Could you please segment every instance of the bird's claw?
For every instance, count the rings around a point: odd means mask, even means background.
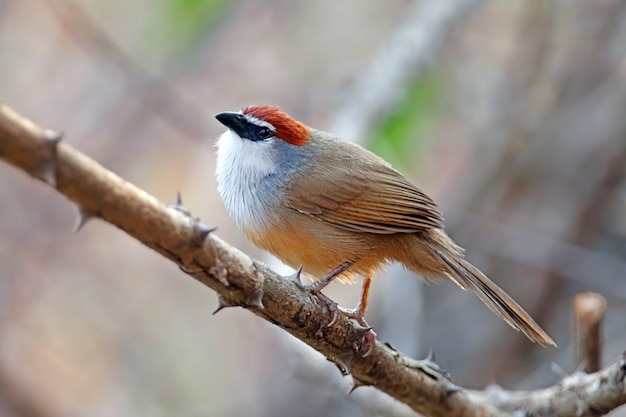
[[[367,346],[367,350],[360,356],[365,357],[370,355],[373,351],[376,343],[376,333],[372,329],[372,328],[365,320],[358,306],[355,310],[342,310],[347,316],[349,318],[357,322],[356,330],[362,341],[362,343],[358,350],[360,351],[363,347]]]
[[[327,328],[331,328],[337,323],[339,311],[339,308],[336,302],[333,301],[326,297],[327,299],[327,305],[329,309],[329,310],[333,315],[332,319],[331,320],[326,326]]]
[[[302,270],[302,265],[289,279],[299,284],[309,293],[316,296],[327,304],[329,311],[332,315],[331,319],[325,327],[330,328],[336,325],[340,309],[336,303],[321,292],[327,285],[353,265],[355,261],[347,261],[340,265],[321,279],[309,285],[302,285],[300,278]],[[367,284],[364,294],[363,299],[357,308],[353,310],[342,310],[349,318],[358,322],[355,328],[358,338],[362,341],[360,346],[355,346],[355,350],[360,351],[367,345],[367,350],[362,354],[363,358],[371,354],[376,344],[376,333],[372,331],[372,327],[368,325],[363,316],[365,311],[365,303],[368,285]]]
[[[339,309],[338,304],[331,299],[327,296],[320,292],[314,292],[309,290],[308,286],[304,286],[311,294],[315,295],[327,305],[329,311],[332,315],[332,317],[328,324],[325,325],[326,328],[332,328],[337,322],[339,313]]]

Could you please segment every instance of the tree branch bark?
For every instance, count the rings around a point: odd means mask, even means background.
[[[574,312],[576,320],[576,342],[578,363],[583,367],[585,372],[590,373],[599,371],[601,367],[602,357],[602,324],[606,310],[606,299],[598,293],[586,292],[577,295],[574,300]]]
[[[396,351],[389,345],[378,342],[369,357],[361,357],[355,349],[359,345],[362,331],[341,314],[335,327],[325,327],[331,319],[331,313],[323,301],[307,292],[296,282],[279,276],[212,234],[210,229],[191,216],[181,207],[168,206],[104,168],[62,141],[60,136],[41,128],[0,103],[0,158],[53,187],[77,205],[81,217],[79,226],[90,218],[100,218],[116,226],[145,245],[178,264],[184,272],[216,291],[220,300],[220,307],[241,306],[280,327],[312,347],[353,376],[355,386],[372,385],[423,414],[430,416],[509,416],[518,411],[538,416],[594,416],[626,403],[625,385],[626,358],[595,374],[570,376],[554,387],[533,392],[512,392],[490,389],[483,391],[464,390],[452,383],[448,375],[430,360],[418,361],[409,358]],[[576,399],[576,408],[554,404],[569,404],[572,398]]]

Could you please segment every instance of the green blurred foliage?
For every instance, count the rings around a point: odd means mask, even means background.
[[[218,24],[230,5],[236,2],[224,0],[163,0],[160,6],[162,15],[147,29],[146,41],[151,49],[162,56],[185,55],[194,50],[195,43],[205,39],[202,35]]]
[[[380,124],[368,141],[370,150],[388,161],[401,170],[415,166],[415,161],[419,154],[419,148],[431,129],[442,115],[442,101],[444,84],[442,78],[433,73],[428,73],[417,78],[408,85],[403,97],[395,108]]]

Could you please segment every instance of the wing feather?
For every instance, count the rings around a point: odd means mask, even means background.
[[[372,157],[366,163],[367,167],[359,166],[360,170],[350,169],[355,167],[338,164],[334,164],[328,169],[316,173],[296,176],[291,183],[298,185],[290,188],[287,193],[290,197],[287,202],[288,207],[340,228],[357,232],[365,232],[382,234],[403,233],[412,233],[434,228],[443,228],[443,218],[434,201],[407,180],[383,161]],[[305,192],[301,190],[317,190],[314,192]]]

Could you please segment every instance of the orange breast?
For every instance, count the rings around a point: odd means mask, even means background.
[[[373,274],[384,265],[385,259],[368,240],[366,234],[350,232],[335,228],[303,214],[298,213],[278,226],[273,226],[263,230],[245,230],[247,237],[257,246],[270,252],[286,264],[294,268],[303,267],[303,273],[319,279],[343,263],[350,260],[356,263],[337,279],[350,282],[360,275]]]

